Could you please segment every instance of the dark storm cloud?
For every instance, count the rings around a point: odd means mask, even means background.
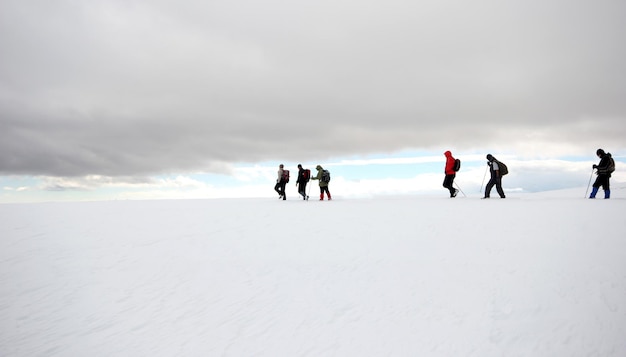
[[[485,145],[569,145],[574,141],[584,149],[602,145],[622,148],[626,129],[626,4],[618,1],[519,1],[503,3],[495,0],[474,2],[351,1],[291,2],[219,1],[204,2],[122,1],[3,1],[0,5],[0,143],[0,174],[33,174],[71,176],[97,174],[117,176],[140,175],[189,170],[228,172],[228,163],[273,160],[316,160],[334,156],[434,147],[453,143],[458,148],[473,148]]]

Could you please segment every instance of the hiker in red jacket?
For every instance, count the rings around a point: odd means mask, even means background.
[[[445,177],[443,183],[443,187],[449,190],[451,198],[455,198],[459,191],[453,187],[453,183],[457,172],[454,171],[455,159],[452,155],[450,151],[446,151],[444,154],[446,158],[446,162],[444,172],[445,170]]]

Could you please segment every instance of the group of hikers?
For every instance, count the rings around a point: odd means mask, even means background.
[[[597,157],[600,158],[600,163],[592,165],[592,170],[595,170],[597,177],[592,187],[592,191],[589,198],[594,200],[598,191],[601,186],[604,191],[604,198],[609,200],[611,191],[609,181],[612,173],[615,169],[615,164],[611,154],[606,152],[602,149],[598,149],[596,152]],[[486,158],[490,173],[490,179],[486,185],[483,199],[488,199],[494,185],[498,193],[501,198],[506,198],[502,186],[502,177],[508,173],[508,169],[505,164],[499,161],[491,154],[487,154]],[[445,170],[445,177],[443,183],[443,187],[449,190],[451,199],[456,197],[459,191],[453,185],[456,174],[460,167],[460,161],[454,158],[449,150],[444,153],[446,159]]]
[[[499,161],[491,154],[487,154],[486,159],[488,160],[487,164],[490,172],[490,179],[485,188],[485,193],[483,198],[486,199],[490,198],[490,193],[494,185],[498,193],[501,198],[506,198],[505,194],[502,188],[502,176],[508,174],[508,169],[505,164]],[[443,187],[449,190],[451,198],[457,197],[459,190],[453,187],[455,176],[456,178],[456,173],[460,168],[460,160],[454,158],[449,150],[444,153],[446,158],[446,162],[444,170],[445,176],[443,183]]]
[[[611,154],[606,152],[602,149],[598,149],[596,152],[597,157],[600,158],[600,163],[592,165],[592,170],[595,170],[597,177],[593,185],[589,198],[594,199],[601,186],[604,191],[604,199],[610,199],[610,189],[609,180],[613,171],[615,170],[615,164]],[[326,193],[328,201],[332,199],[328,188],[331,174],[320,165],[316,165],[317,175],[312,177],[309,169],[304,169],[301,164],[298,164],[298,177],[296,183],[298,188],[298,192],[302,197],[304,201],[310,199],[306,192],[306,187],[309,180],[319,180],[320,200],[324,200],[324,193]],[[483,199],[489,199],[491,191],[494,185],[500,198],[506,198],[502,185],[502,177],[508,173],[508,169],[506,165],[490,154],[486,154],[486,158],[490,174],[490,179],[486,185]],[[451,151],[446,151],[444,154],[446,161],[444,170],[445,176],[443,183],[443,187],[449,191],[451,199],[456,197],[459,191],[454,185],[454,180],[457,172],[460,168],[460,160],[453,157]],[[277,182],[274,189],[278,194],[280,199],[286,200],[286,194],[285,189],[286,185],[289,181],[289,171],[284,169],[284,164],[279,165]]]
[[[328,186],[330,181],[330,172],[326,170],[320,165],[316,165],[317,175],[312,177],[309,169],[304,169],[301,164],[298,164],[298,177],[296,183],[298,189],[298,193],[302,196],[303,200],[308,200],[309,197],[306,191],[306,187],[309,180],[319,180],[320,196],[319,200],[324,200],[324,194],[325,192],[328,200],[332,199]],[[284,165],[280,163],[279,167],[277,180],[274,189],[279,194],[279,199],[286,200],[286,185],[289,181],[289,170],[284,169]]]

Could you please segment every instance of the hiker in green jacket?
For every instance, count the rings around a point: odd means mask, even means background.
[[[324,192],[326,192],[328,199],[329,200],[333,199],[332,198],[328,188],[330,179],[330,174],[326,169],[325,171],[321,165],[317,165],[316,168],[318,172],[316,177],[313,177],[310,179],[315,180],[319,180],[320,194],[320,200],[324,200]]]

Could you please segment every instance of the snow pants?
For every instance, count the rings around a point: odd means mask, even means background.
[[[454,174],[450,174],[452,175],[447,174],[444,179],[443,183],[443,187],[449,190],[450,194],[450,196],[453,196],[455,191],[454,186],[453,188],[453,183],[456,175]]]
[[[274,190],[280,195],[278,196],[282,196],[283,200],[286,200],[286,196],[285,189],[286,183],[282,180],[276,184],[274,188]]]
[[[306,198],[306,190],[307,182],[303,182],[305,183],[299,183],[298,186],[298,193],[305,198]]]
[[[603,187],[601,188],[606,191],[610,189],[609,184],[609,175],[601,174],[599,174],[596,179],[592,187],[597,188]]]
[[[490,197],[490,192],[494,185],[496,186],[496,189],[498,193],[501,198],[505,198],[505,195],[503,191],[501,183],[502,177],[498,175],[494,172],[492,172],[490,180],[486,186],[485,191],[485,198],[486,198]]]

